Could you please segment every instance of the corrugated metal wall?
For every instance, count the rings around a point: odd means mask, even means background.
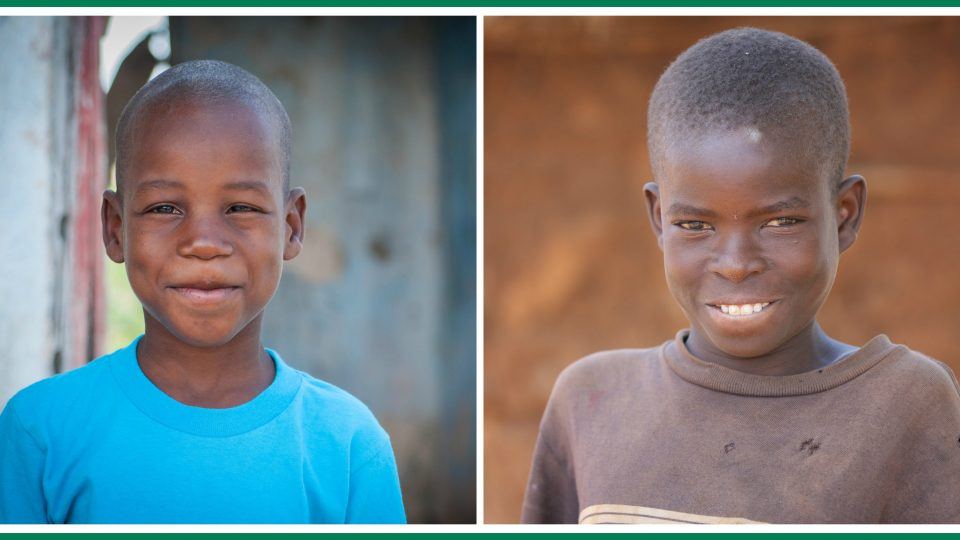
[[[305,187],[309,201],[304,252],[286,267],[277,295],[268,307],[264,325],[264,343],[279,350],[291,364],[346,389],[369,405],[391,435],[396,451],[410,522],[473,522],[475,518],[475,31],[473,18],[171,18],[170,22],[172,63],[198,58],[215,58],[241,65],[262,79],[282,100],[293,122],[292,184]]]

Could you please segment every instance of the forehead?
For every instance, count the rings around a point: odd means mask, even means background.
[[[238,100],[226,100],[206,102],[185,97],[158,104],[148,105],[139,113],[130,135],[128,172],[125,181],[128,191],[135,182],[162,177],[188,183],[196,180],[213,181],[219,178],[227,180],[259,180],[282,183],[282,159],[278,127],[268,116],[256,107]]]
[[[715,204],[733,208],[750,208],[796,198],[804,199],[812,203],[820,201],[823,194],[828,192],[829,181],[822,167],[817,161],[807,157],[807,152],[788,141],[778,140],[758,128],[750,127],[734,130],[709,133],[675,142],[668,146],[657,179],[665,203],[674,199],[695,200],[699,206]]]

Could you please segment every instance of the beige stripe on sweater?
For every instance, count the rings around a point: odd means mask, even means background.
[[[579,524],[674,524],[678,523],[697,524],[734,524],[763,523],[739,517],[723,517],[692,514],[639,506],[611,504],[600,504],[587,507],[580,513]]]

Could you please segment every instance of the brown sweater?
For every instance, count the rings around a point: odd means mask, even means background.
[[[857,351],[820,370],[789,376],[755,376],[697,360],[685,347],[686,330],[658,348],[604,352],[586,357],[567,368],[559,377],[542,420],[521,520],[531,523],[723,523],[755,521],[781,523],[960,523],[960,394],[954,374],[943,364],[879,335]]]

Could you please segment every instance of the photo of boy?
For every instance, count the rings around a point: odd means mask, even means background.
[[[405,518],[390,439],[367,408],[346,392],[287,366],[277,353],[261,346],[260,331],[263,310],[278,286],[282,262],[296,257],[301,248],[306,204],[305,192],[289,183],[290,120],[278,99],[256,77],[233,65],[216,61],[194,61],[173,66],[141,89],[124,109],[117,132],[118,190],[104,193],[103,242],[112,261],[125,263],[131,286],[144,306],[146,333],[125,348],[57,378],[34,384],[11,399],[0,418],[0,522],[138,522],[142,523],[197,522],[404,522]],[[58,488],[45,494],[40,487],[53,484]]]
[[[635,523],[841,522],[850,523],[923,523],[960,521],[960,508],[952,481],[960,472],[960,391],[949,367],[880,335],[859,348],[830,338],[815,319],[834,281],[840,256],[857,238],[866,199],[866,181],[858,175],[843,177],[849,150],[849,124],[843,82],[827,58],[809,45],[783,34],[747,28],[715,34],[688,49],[664,72],[650,100],[649,137],[655,180],[645,186],[652,227],[662,250],[668,286],[692,325],[660,348],[599,353],[575,363],[560,376],[544,416],[524,507],[524,522]],[[610,417],[611,411],[634,412]]]
[[[684,52],[660,75],[649,101],[646,132],[653,180],[642,186],[643,201],[662,257],[666,286],[690,326],[658,347],[620,349],[590,354],[566,367],[557,378],[540,423],[520,516],[524,523],[954,523],[960,521],[954,479],[960,472],[960,391],[950,367],[879,334],[858,346],[831,337],[817,319],[834,283],[841,258],[861,233],[867,198],[867,181],[846,171],[850,148],[850,125],[845,86],[832,62],[812,45],[780,32],[743,27],[708,35]],[[580,23],[598,50],[610,50],[617,21],[586,19]],[[596,127],[600,108],[570,110],[571,118]],[[603,292],[602,286],[586,280],[565,290],[586,296]],[[544,24],[538,37],[576,28],[568,21]],[[638,312],[665,312],[653,297]],[[547,46],[530,38],[528,47],[544,55]],[[568,310],[580,309],[574,302],[555,301]],[[645,291],[639,280],[624,283]],[[610,92],[628,93],[626,83]],[[565,195],[563,184],[550,193]],[[618,324],[613,315],[603,321]]]
[[[32,90],[38,114],[13,116],[0,151],[18,173],[4,177],[0,189],[23,194],[21,205],[4,209],[32,226],[36,250],[4,269],[0,297],[34,297],[31,310],[5,301],[0,319],[0,524],[196,524],[350,524],[475,523],[475,314],[474,275],[475,23],[471,17],[11,17],[0,29],[0,42],[17,46],[0,52],[0,70],[21,82],[3,105]],[[3,231],[0,235],[5,254],[23,239]],[[98,53],[111,60],[114,71],[97,69]],[[85,236],[96,222],[94,244]]]

